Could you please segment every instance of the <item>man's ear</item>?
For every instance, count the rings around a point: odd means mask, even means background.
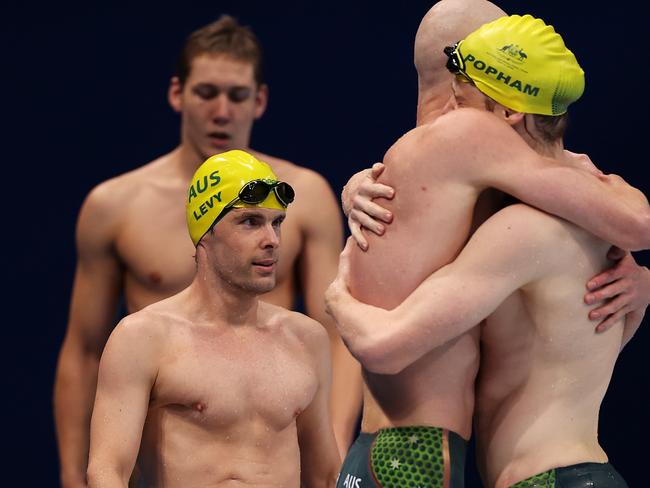
[[[512,126],[516,125],[524,119],[525,114],[520,112],[515,111],[493,100],[492,101],[493,105],[490,110],[494,114],[498,117],[502,119],[507,123]]]
[[[259,119],[264,113],[266,109],[268,103],[269,89],[267,84],[261,84],[257,90],[255,97],[255,113],[254,115],[255,119]]]
[[[509,125],[513,126],[517,124],[523,120],[526,114],[524,113],[515,111],[505,107],[501,106],[501,108],[503,111],[503,118]]]
[[[171,78],[168,90],[168,101],[170,105],[175,112],[180,113],[182,109],[182,86],[179,77],[175,76]]]

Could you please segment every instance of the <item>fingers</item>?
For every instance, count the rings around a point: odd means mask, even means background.
[[[377,235],[381,236],[385,231],[385,226],[380,222],[374,219],[365,213],[359,210],[353,209],[350,214],[350,219],[358,223],[360,226],[365,228]]]
[[[627,313],[630,309],[630,301],[628,295],[622,294],[611,300],[599,307],[589,312],[589,319],[594,320],[604,318],[622,311],[623,314]]]
[[[375,180],[382,174],[385,168],[384,164],[380,162],[376,162],[378,163],[374,163],[371,169],[371,177]]]
[[[349,282],[350,268],[350,255],[354,246],[355,242],[352,237],[348,239],[342,253],[341,252],[339,263],[339,276],[347,286]]]
[[[347,217],[353,205],[352,200],[358,193],[362,182],[371,177],[371,169],[365,169],[354,174],[343,187],[341,194],[341,200],[343,211]]]
[[[359,247],[364,251],[367,251],[368,247],[368,243],[363,234],[360,224],[349,217],[348,223],[349,229],[350,227],[351,236]]]
[[[392,187],[385,185],[381,183],[368,183],[366,180],[359,188],[359,195],[362,195],[368,198],[384,198],[390,201],[395,195],[395,191]]]
[[[609,316],[604,320],[597,325],[596,330],[597,333],[601,333],[605,332],[615,325],[619,323],[619,320],[623,319],[626,313],[623,308],[615,313]]]
[[[394,196],[394,191],[392,187],[380,183],[364,181],[360,186],[358,194],[370,199],[374,198],[378,198],[382,197],[388,199],[392,199]]]
[[[355,243],[355,241],[352,237],[348,237],[350,238],[346,239],[346,243],[342,252],[341,255],[344,259],[348,259],[350,254],[351,253]]]
[[[607,285],[586,294],[584,298],[585,303],[590,305],[597,303],[606,299],[611,298],[629,291],[630,289],[630,284],[628,280],[624,279],[619,279]]]
[[[353,201],[353,210],[365,214],[370,220],[377,219],[387,223],[391,222],[393,217],[392,213],[375,202],[362,198],[355,198]],[[365,227],[365,224],[362,220],[361,224]]]
[[[617,268],[611,268],[590,279],[587,285],[587,289],[591,291],[595,290],[612,282],[618,279],[619,276],[617,272]]]

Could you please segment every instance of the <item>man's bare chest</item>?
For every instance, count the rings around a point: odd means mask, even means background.
[[[317,389],[317,377],[306,351],[297,343],[278,342],[270,338],[254,343],[239,343],[231,337],[226,339],[198,341],[193,339],[171,350],[162,363],[152,395],[152,403],[159,408],[172,408],[177,413],[201,422],[205,427],[226,428],[254,419],[279,429],[285,428],[310,404]]]

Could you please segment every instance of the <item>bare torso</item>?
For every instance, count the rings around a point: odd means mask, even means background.
[[[555,241],[542,244],[553,248],[555,266],[558,270],[514,293],[488,318],[481,332],[481,366],[476,402],[478,451],[484,479],[489,487],[502,488],[549,469],[584,462],[606,462],[607,457],[598,443],[597,434],[599,407],[608,385],[621,344],[622,324],[603,334],[595,334],[593,324],[587,318],[587,307],[582,300],[587,280],[607,266],[605,255],[609,246],[569,223],[536,211],[537,216],[529,224],[548,230],[547,235],[559,237]]]
[[[311,402],[318,387],[317,367],[313,352],[306,346],[304,324],[297,322],[294,314],[260,302],[258,325],[237,327],[213,323],[199,323],[185,317],[182,293],[142,311],[155,329],[161,345],[157,375],[152,390],[139,455],[139,465],[148,486],[185,487],[232,487],[236,486],[295,487],[300,486],[300,456],[296,430],[296,418]]]
[[[194,249],[188,234],[185,216],[185,205],[188,182],[174,167],[173,152],[145,166],[105,183],[106,189],[116,206],[114,232],[114,251],[122,265],[124,291],[127,309],[131,313],[180,291],[189,285],[195,275]],[[309,195],[309,171],[286,161],[257,153],[258,157],[270,164],[280,179],[289,182],[295,189],[299,197],[288,212],[282,231],[282,242],[276,288],[260,298],[268,302],[288,308],[294,307],[297,283],[294,268],[302,247],[302,218],[300,199]]]
[[[395,199],[380,203],[394,213],[394,222],[387,227],[385,235],[379,238],[368,235],[369,250],[364,253],[355,247],[351,259],[351,292],[361,301],[387,309],[395,307],[434,271],[453,260],[464,244],[469,234],[476,204],[480,191],[462,180],[455,169],[436,163],[436,156],[417,149],[435,128],[435,123],[416,128],[397,141],[385,155],[386,170],[379,180],[395,188]],[[466,438],[470,436],[474,391],[474,381],[478,366],[478,330],[473,330],[430,352],[396,375],[380,375],[364,372],[365,380],[363,430],[371,432],[383,427],[406,425],[431,425],[449,429]]]

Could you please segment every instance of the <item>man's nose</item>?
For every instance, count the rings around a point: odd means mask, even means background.
[[[226,123],[230,120],[232,116],[232,112],[231,108],[232,102],[228,98],[226,93],[220,93],[213,101],[211,109],[211,116],[214,122],[218,124]]]
[[[262,247],[268,247],[275,248],[279,247],[280,243],[280,233],[279,228],[271,223],[264,226],[264,236],[263,243]]]

